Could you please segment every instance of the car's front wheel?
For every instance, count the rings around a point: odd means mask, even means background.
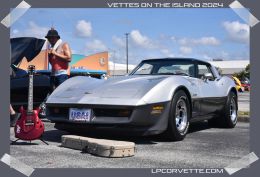
[[[185,92],[181,90],[178,90],[173,97],[171,105],[171,109],[169,114],[168,123],[168,128],[166,132],[167,139],[169,139],[175,141],[179,141],[184,139],[188,131],[189,126],[190,112],[190,103],[187,96]]]

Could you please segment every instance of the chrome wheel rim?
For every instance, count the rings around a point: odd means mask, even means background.
[[[46,104],[44,103],[43,102],[40,106],[40,115],[42,116],[46,116]]]
[[[182,96],[177,102],[176,106],[175,119],[176,123],[176,127],[179,132],[183,132],[185,129],[187,125],[187,106],[184,98]]]
[[[235,123],[237,119],[237,110],[236,103],[234,99],[234,98],[231,99],[230,108],[230,117],[232,122]]]

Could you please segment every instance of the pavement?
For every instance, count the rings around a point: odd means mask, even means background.
[[[238,107],[239,111],[248,112],[250,111],[250,92],[242,92],[244,93],[239,93],[238,96]]]
[[[124,158],[105,158],[96,156],[76,150],[61,147],[61,136],[69,133],[57,130],[56,130],[53,123],[45,122],[46,129],[44,135],[44,139],[51,145],[46,145],[42,142],[38,140],[30,142],[19,141],[15,144],[10,146],[10,152],[13,157],[34,168],[168,168],[222,168],[239,159],[249,153],[249,123],[245,123],[239,122],[234,129],[209,128],[207,122],[193,123],[189,132],[184,140],[179,142],[168,142],[159,136],[145,137],[130,137],[124,136],[112,137],[109,135],[100,135],[96,134],[88,137],[101,138],[136,142],[137,151],[135,155],[136,156]],[[15,140],[14,135],[13,128],[10,128],[10,140]]]

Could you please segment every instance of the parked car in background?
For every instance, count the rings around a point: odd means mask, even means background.
[[[232,77],[236,85],[236,88],[238,92],[244,92],[244,90],[245,90],[240,81],[237,77],[233,76]]]
[[[28,94],[28,89],[29,81],[27,71],[23,70],[19,68],[12,64],[10,68],[12,73],[10,76],[10,96],[11,96],[10,100],[15,110],[18,110],[20,106],[27,106]],[[34,82],[33,89],[34,87],[33,96],[34,106],[39,107],[44,101],[47,96],[47,95],[51,93],[50,77],[51,71],[49,70],[36,70],[35,73],[34,78]],[[79,69],[71,69],[71,72],[70,77],[79,76],[87,76],[97,78],[102,78],[105,73],[105,72],[89,70]]]
[[[10,77],[10,97],[11,95],[10,102],[14,109],[18,110],[21,105],[26,106],[28,98],[28,89],[29,81],[27,71],[23,70],[18,67],[21,61],[25,58],[29,62],[33,60],[37,56],[41,50],[46,40],[29,37],[22,37],[20,38],[13,38],[10,40],[11,44],[11,54]],[[49,78],[46,76],[42,76],[36,75],[34,78],[34,99],[35,105],[46,97],[48,91],[49,83]]]
[[[103,80],[78,76],[67,80],[58,87],[48,98],[46,103],[47,107],[47,118],[54,122],[57,129],[64,130],[71,132],[76,131],[91,131],[92,129],[117,131],[119,133],[125,132],[131,134],[148,135],[164,133],[169,140],[182,140],[188,132],[190,122],[208,120],[210,125],[232,128],[237,124],[237,93],[236,86],[232,79],[228,77],[219,75],[215,67],[207,62],[199,60],[186,58],[165,58],[163,59],[151,59],[142,61],[129,75]]]
[[[28,99],[28,90],[29,80],[28,76],[27,71],[21,69],[16,67],[17,66],[12,66],[11,69],[13,74],[10,77],[10,101],[14,109],[17,111],[19,110],[20,106],[24,106],[27,107]],[[34,107],[38,107],[45,99],[47,97],[48,93],[51,93],[50,81],[50,77],[49,76],[36,73],[34,76],[33,83],[33,99]]]
[[[241,85],[244,87],[245,91],[250,91],[251,84],[249,79],[246,77],[245,77],[241,79]]]

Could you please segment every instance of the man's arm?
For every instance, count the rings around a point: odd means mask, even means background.
[[[63,52],[64,50],[63,54],[58,53],[54,50],[51,51],[52,54],[57,56],[62,59],[66,60],[68,62],[72,61],[71,60],[71,50],[68,44],[66,43],[62,46]]]

